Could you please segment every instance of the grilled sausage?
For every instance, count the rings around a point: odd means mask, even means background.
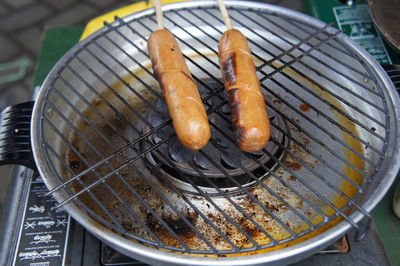
[[[239,30],[231,29],[224,33],[218,45],[220,66],[225,85],[226,92],[231,105],[232,117],[235,132],[237,139],[237,143],[240,149],[249,152],[253,152],[261,149],[268,143],[270,135],[270,125],[266,110],[264,99],[256,73],[256,69],[246,37]]]
[[[196,85],[189,71],[177,42],[175,38],[171,32],[163,29],[155,31],[151,34],[148,40],[148,47],[153,69],[162,89],[169,113],[172,119],[176,133],[181,143],[186,147],[193,150],[197,150],[203,148],[209,141],[211,134],[207,115]]]

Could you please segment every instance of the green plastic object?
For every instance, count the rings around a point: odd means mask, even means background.
[[[83,31],[83,27],[68,27],[64,28],[55,28],[47,29],[45,32],[39,57],[34,79],[34,86],[40,86],[43,82],[47,75],[53,67],[66,52],[71,48],[78,42]]]
[[[0,64],[0,84],[3,84],[12,82],[20,80],[24,78],[27,72],[28,67],[31,65],[31,61],[29,58],[23,57],[12,62]]]
[[[373,23],[370,15],[367,3],[365,0],[355,0],[353,5],[347,5],[338,0],[304,0],[303,5],[303,11],[307,14],[317,18],[326,23],[332,23],[337,28],[342,30],[355,41],[368,51],[376,60],[382,64],[400,64],[400,56],[388,46],[380,35]]]

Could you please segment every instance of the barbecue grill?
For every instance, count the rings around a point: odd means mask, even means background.
[[[271,123],[271,140],[265,148],[255,153],[241,152],[236,145],[230,119],[230,110],[220,76],[216,46],[225,28],[215,2],[199,2],[168,5],[164,9],[165,25],[176,37],[199,89],[209,117],[212,133],[210,143],[201,151],[192,151],[181,146],[175,134],[157,81],[152,71],[146,48],[147,37],[156,26],[154,11],[148,10],[123,18],[118,18],[70,50],[52,70],[42,87],[34,107],[32,119],[32,144],[36,165],[50,192],[58,202],[57,208],[63,208],[90,231],[111,246],[143,261],[184,264],[250,264],[279,261],[286,263],[303,258],[328,245],[351,228],[358,230],[360,238],[370,222],[369,212],[385,194],[398,170],[398,104],[393,85],[378,64],[362,49],[337,29],[299,13],[270,5],[245,2],[226,2],[233,24],[248,38],[265,98]]]

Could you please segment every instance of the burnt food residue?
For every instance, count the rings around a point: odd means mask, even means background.
[[[304,112],[308,112],[310,109],[311,108],[307,105],[302,103],[302,105],[301,103],[299,107],[300,109],[300,110]]]
[[[294,171],[296,171],[300,170],[302,166],[299,163],[290,161],[288,160],[286,160],[284,164],[288,167]]]

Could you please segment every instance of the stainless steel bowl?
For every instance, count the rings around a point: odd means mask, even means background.
[[[39,93],[33,110],[31,133],[34,156],[39,171],[49,189],[59,188],[52,194],[60,204],[70,199],[63,207],[71,216],[102,241],[123,253],[150,264],[175,265],[224,265],[287,264],[304,258],[327,246],[360,223],[381,199],[392,183],[399,169],[399,101],[392,84],[380,65],[363,49],[338,30],[304,14],[268,4],[248,2],[230,1],[226,3],[235,25],[249,38],[269,108],[281,116],[281,128],[288,141],[281,143],[283,154],[275,160],[275,165],[252,184],[241,195],[240,190],[231,187],[232,193],[228,196],[211,198],[228,209],[231,199],[238,202],[246,196],[252,197],[257,189],[285,190],[282,182],[289,183],[313,205],[325,210],[333,209],[329,219],[322,219],[314,229],[300,231],[293,237],[279,239],[276,244],[285,244],[308,233],[301,242],[272,251],[238,256],[204,256],[168,251],[140,242],[140,235],[135,240],[110,226],[88,202],[76,200],[78,190],[62,184],[76,174],[67,157],[72,146],[67,144],[73,136],[91,140],[101,153],[103,142],[91,139],[89,126],[98,122],[87,114],[88,108],[94,107],[104,93],[117,84],[122,88],[117,93],[135,109],[147,113],[145,108],[137,104],[139,97],[125,89],[131,86],[149,101],[155,100],[146,94],[146,90],[158,90],[158,84],[148,71],[150,64],[146,52],[146,39],[155,24],[153,9],[130,15],[105,27],[75,46],[60,60],[47,77]],[[196,1],[167,5],[163,8],[167,17],[166,25],[178,38],[191,70],[198,82],[219,77],[218,60],[215,51],[216,43],[224,29],[222,21],[218,19],[216,3],[207,1]],[[166,192],[161,196],[171,199],[177,195],[166,190],[159,176],[180,190],[198,210],[204,210],[207,202],[201,201],[201,192],[215,193],[219,189],[191,185],[176,178],[168,171],[160,171],[159,175],[153,175],[144,166],[138,151],[121,154],[136,161],[126,168],[138,175],[137,180],[144,180],[153,186],[148,193],[157,196],[157,192]],[[280,231],[296,230],[295,207],[291,205],[277,210],[267,210],[264,205],[269,201],[268,196],[265,200],[259,199],[269,217],[277,217],[282,223]],[[109,207],[103,200],[108,196],[94,187],[107,186],[118,192],[119,186],[99,180],[85,195],[98,194],[104,206]],[[352,204],[351,208],[329,206],[339,194],[327,182],[344,194],[348,193],[345,204]],[[111,156],[107,152],[86,159],[97,168],[96,161],[108,166],[107,156]],[[327,225],[335,218],[334,214],[344,219],[312,237],[311,232],[317,230],[318,226]],[[107,101],[125,115],[120,98],[114,96]],[[120,131],[132,142],[141,137],[140,132]],[[305,203],[297,209],[302,215],[319,216],[313,211],[309,214]],[[135,211],[135,201],[128,195],[119,193]],[[144,73],[140,80],[123,79],[133,73],[139,75],[140,70]],[[309,149],[294,148],[306,142],[305,137],[310,138]],[[287,202],[296,197],[290,190],[283,196]],[[99,108],[99,112],[110,121],[116,118]],[[299,161],[302,168],[298,171],[289,164]],[[352,186],[357,188],[352,194],[342,185]],[[172,201],[177,206],[189,206],[182,201]],[[359,157],[358,168],[353,165],[354,156]],[[301,110],[301,104],[304,104],[312,110]],[[139,120],[132,115],[127,117],[133,121]],[[123,144],[114,147],[122,150]],[[310,159],[314,164],[306,166]],[[341,176],[347,177],[350,181],[343,180]],[[79,127],[82,132],[73,132]],[[284,221],[292,221],[288,226]]]

